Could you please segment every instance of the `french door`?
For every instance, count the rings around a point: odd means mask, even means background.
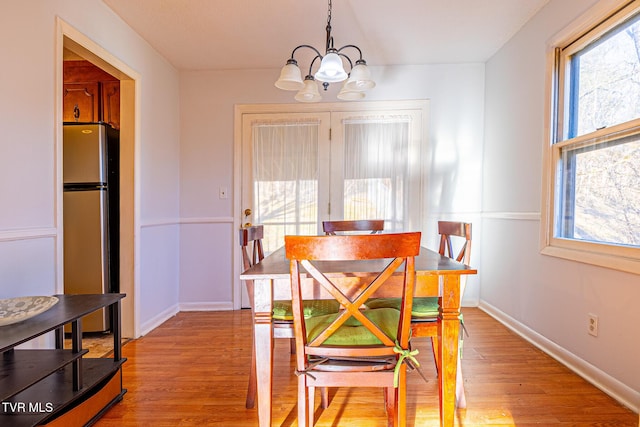
[[[250,214],[244,216],[242,223],[264,224],[265,230],[264,246],[266,254],[282,246],[286,234],[321,234],[321,221],[332,219],[384,219],[386,231],[421,230],[422,211],[424,136],[424,109],[368,109],[365,111],[325,111],[298,113],[266,113],[242,114],[242,211]]]
[[[328,219],[384,219],[386,231],[420,230],[422,190],[422,135],[420,131],[421,115],[419,111],[380,111],[373,112],[339,112],[331,114],[330,177],[328,184],[330,188],[328,211]]]
[[[265,253],[269,253],[283,245],[285,234],[318,234],[318,221],[328,216],[324,209],[329,202],[330,160],[330,113],[320,113],[268,114],[251,114],[243,116],[243,157],[242,200],[243,213],[252,212],[245,216],[243,223],[263,224],[265,233],[263,241]]]

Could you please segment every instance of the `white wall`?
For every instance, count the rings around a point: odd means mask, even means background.
[[[235,194],[223,200],[218,198],[218,187],[233,189],[233,117],[235,104],[293,103],[293,93],[279,90],[273,85],[279,74],[279,69],[266,70],[181,72],[181,219],[181,244],[180,301],[182,309],[231,309],[234,305],[232,252],[239,250],[233,220],[240,220],[241,212],[233,212]],[[480,210],[482,141],[484,121],[484,64],[444,64],[438,65],[399,67],[371,67],[377,86],[367,94],[367,100],[430,99],[429,139],[430,177],[426,196],[429,200],[429,230],[421,230],[432,239],[430,246],[435,247],[436,230],[434,221],[445,218],[460,218],[478,223]],[[464,304],[477,305],[479,294],[476,278],[472,278]],[[322,101],[336,102],[335,88],[331,88]],[[479,250],[472,258],[473,263],[480,259]],[[476,227],[475,238],[480,239],[480,228]]]
[[[138,122],[140,139],[137,148],[138,205],[136,234],[139,244],[139,259],[134,260],[139,272],[139,311],[137,321],[142,332],[159,320],[158,314],[177,310],[179,246],[179,116],[178,75],[175,69],[99,0],[6,0],[0,15],[0,53],[3,58],[0,86],[0,121],[2,132],[0,140],[0,292],[0,298],[38,294],[52,294],[63,289],[62,283],[58,283],[62,254],[57,253],[62,230],[56,214],[61,192],[57,159],[60,148],[57,144],[56,92],[61,82],[56,81],[57,47],[56,17],[60,18],[141,76],[139,105],[142,112]]]
[[[486,64],[486,93],[483,195],[483,238],[481,243],[482,261],[479,267],[481,286],[481,306],[501,319],[637,411],[640,404],[640,371],[637,366],[640,355],[640,341],[636,326],[640,323],[640,312],[635,307],[640,298],[640,282],[635,275],[541,255],[539,251],[542,175],[542,150],[547,141],[544,134],[546,43],[550,38],[596,2],[592,0],[553,0]],[[597,338],[587,334],[587,313],[599,315],[599,333]]]

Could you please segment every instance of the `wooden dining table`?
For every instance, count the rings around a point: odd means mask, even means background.
[[[438,376],[439,392],[440,426],[449,427],[454,426],[456,378],[460,321],[460,289],[461,275],[476,274],[477,270],[442,255],[435,251],[422,247],[420,253],[415,259],[416,280],[415,297],[436,296],[440,297],[440,312],[441,320],[438,325],[439,357],[442,362],[441,371]],[[241,274],[239,279],[253,283],[254,299],[253,314],[257,380],[257,391],[259,427],[271,427],[272,409],[273,361],[273,339],[272,305],[274,300],[291,300],[291,292],[289,262],[285,256],[284,248],[280,248]],[[355,273],[362,274],[379,272],[384,267],[377,261],[345,261],[337,263],[328,263],[319,269],[325,274],[351,276]],[[311,294],[303,297],[316,299],[328,297],[318,284]],[[380,297],[401,296],[399,287],[397,295],[375,295]]]

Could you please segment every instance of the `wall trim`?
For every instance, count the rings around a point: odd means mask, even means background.
[[[234,217],[191,217],[189,218],[182,218],[180,221],[181,224],[197,224],[218,223],[234,223]]]
[[[510,220],[523,221],[541,221],[541,216],[540,212],[484,212],[482,215],[483,218],[492,219]]]
[[[147,334],[175,315],[179,312],[179,308],[177,304],[175,304],[160,313],[142,324],[141,327],[141,332],[140,336],[143,336]]]
[[[141,228],[148,228],[157,227],[180,225],[180,220],[174,219],[156,219],[158,220],[153,220],[149,221],[141,222]]]
[[[142,222],[141,227],[144,228],[160,227],[188,224],[204,224],[227,223],[234,223],[234,217],[191,217],[189,218],[168,218],[152,220]]]
[[[485,301],[480,301],[479,308],[521,337],[553,358],[602,391],[613,398],[626,407],[637,413],[640,408],[640,392],[634,390],[601,370],[519,322],[505,313]]]
[[[179,304],[180,311],[188,312],[191,311],[230,311],[234,310],[233,303],[229,301],[230,302],[184,302]]]
[[[14,229],[12,230],[0,230],[0,242],[32,239],[49,238],[54,238],[58,237],[58,230],[53,227],[44,227],[42,228]],[[200,224],[229,223],[234,223],[234,217],[194,217],[190,218],[184,218],[176,219],[170,218],[141,222],[141,228],[145,228],[169,226],[185,224]]]
[[[50,238],[54,238],[58,237],[58,232],[56,228],[32,228],[28,229],[0,230],[0,242],[10,241],[14,241],[31,239]]]

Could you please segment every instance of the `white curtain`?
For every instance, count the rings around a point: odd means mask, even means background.
[[[408,230],[411,224],[409,206],[412,190],[410,184],[410,159],[417,156],[409,148],[411,117],[386,115],[361,118],[343,118],[333,125],[343,128],[330,143],[342,154],[329,158],[329,141],[320,141],[319,134],[322,123],[318,120],[258,119],[251,123],[253,167],[253,222],[266,226],[263,242],[267,253],[283,246],[285,234],[315,235],[318,231],[318,223],[322,219],[319,210],[326,216],[327,206],[320,206],[318,201],[335,189],[336,193],[330,195],[331,205],[340,204],[342,209],[338,210],[331,209],[331,219],[385,219],[385,230],[392,231]],[[342,164],[326,165],[326,160]]]
[[[407,230],[407,209],[409,197],[409,119],[405,117],[390,118],[358,120],[347,120],[343,121],[344,131],[344,219],[385,219],[385,230]]]
[[[256,123],[252,125],[253,152],[254,208],[254,222],[265,225],[264,249],[268,253],[284,245],[284,234],[316,234],[318,217],[318,133],[319,123],[297,122],[272,123]]]

